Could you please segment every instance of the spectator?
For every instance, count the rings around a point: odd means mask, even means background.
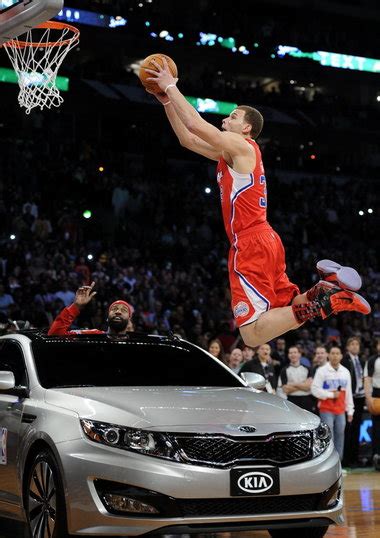
[[[14,304],[14,302],[13,297],[9,294],[5,292],[4,284],[0,284],[0,310],[3,314],[7,314],[8,312],[9,307]]]
[[[314,377],[316,369],[321,366],[323,366],[327,363],[328,359],[328,355],[327,350],[325,346],[317,346],[315,349],[312,365],[312,377]]]
[[[254,354],[254,350],[252,347],[245,345],[244,346],[242,350],[242,356],[243,358],[242,363],[245,363],[249,361],[253,358]]]
[[[315,343],[310,337],[310,332],[308,329],[302,328],[300,331],[300,339],[298,339],[296,344],[302,346],[302,348],[304,352],[306,357],[308,358],[312,357],[313,354],[315,349]],[[310,368],[310,363],[309,366]]]
[[[79,257],[77,265],[75,267],[75,272],[80,276],[82,280],[82,284],[85,286],[89,286],[91,282],[91,272],[89,266],[86,264],[85,259],[82,255],[81,257]]]
[[[236,349],[232,350],[227,360],[226,359],[226,364],[230,367],[233,372],[238,373],[239,373],[243,360],[243,356],[242,351],[238,348],[234,348]]]
[[[343,462],[345,467],[354,467],[359,465],[359,437],[365,400],[364,381],[363,375],[364,371],[364,361],[359,357],[360,349],[360,338],[356,337],[351,337],[347,339],[346,347],[347,353],[342,360],[342,365],[346,367],[350,372],[352,384],[352,391],[355,409],[352,422],[346,425],[345,438],[344,455]]]
[[[286,352],[286,342],[284,338],[277,338],[275,342],[275,347],[271,355],[274,360],[279,361],[281,368],[285,366],[288,361],[288,360]]]
[[[305,349],[302,343],[298,342],[296,346],[298,349],[300,353],[300,363],[307,368],[311,368],[311,362],[307,356],[306,355]]]
[[[261,375],[265,378],[266,382],[266,391],[273,394],[276,390],[277,384],[277,378],[272,364],[270,355],[271,351],[269,344],[264,344],[259,346],[257,350],[257,356],[253,357],[250,361],[244,363],[239,373],[248,372],[252,372],[257,373]]]
[[[373,464],[376,470],[380,471],[380,412],[374,408],[374,398],[380,399],[380,339],[377,339],[376,352],[373,356],[371,356],[365,365],[364,370],[364,383],[366,399],[366,404],[368,409],[371,414],[372,422],[372,444]]]
[[[61,285],[61,289],[55,293],[55,298],[61,300],[64,304],[66,308],[68,306],[74,301],[75,295],[73,291],[69,290],[69,285],[67,281],[63,281]]]
[[[279,394],[283,393],[289,401],[308,411],[312,411],[314,402],[311,393],[311,387],[312,379],[310,369],[302,365],[300,361],[301,355],[297,346],[291,346],[288,351],[289,365],[282,368],[279,377],[277,390]]]
[[[75,302],[68,307],[64,308],[53,322],[47,334],[51,335],[84,334],[107,334],[120,336],[127,333],[133,331],[132,319],[133,309],[131,305],[125,301],[121,300],[114,301],[109,307],[107,320],[108,326],[108,331],[103,331],[98,329],[76,330],[69,330],[71,325],[79,315],[81,311],[93,298],[97,292],[92,291],[96,282],[92,282],[91,286],[83,286],[78,289],[75,295]]]
[[[48,239],[52,232],[52,226],[50,220],[43,213],[41,216],[36,218],[36,219],[32,224],[31,229],[37,240],[44,241]]]
[[[220,340],[218,339],[212,339],[209,344],[208,347],[208,352],[216,358],[223,362],[224,362],[224,354],[222,344]]]
[[[217,337],[220,341],[222,343],[223,349],[226,352],[230,352],[236,340],[236,337],[231,328],[231,326],[228,320],[224,320],[221,325],[221,330]]]
[[[344,441],[344,436],[346,421],[346,412],[347,414],[347,422],[352,422],[354,407],[351,385],[351,377],[349,371],[341,363],[343,356],[341,350],[338,346],[334,345],[330,348],[329,355],[329,362],[317,369],[316,373],[311,386],[311,392],[318,400],[318,407],[321,419],[330,427],[334,444],[341,460],[343,459]]]

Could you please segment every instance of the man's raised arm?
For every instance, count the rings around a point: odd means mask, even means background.
[[[239,134],[228,132],[223,132],[211,124],[204,120],[191,104],[190,104],[179,90],[176,85],[178,79],[173,77],[168,68],[167,61],[163,59],[163,67],[153,61],[158,71],[151,70],[146,68],[147,72],[153,76],[146,81],[151,81],[157,84],[168,97],[169,104],[167,106],[172,105],[179,119],[190,134],[197,136],[203,141],[211,146],[216,153],[220,155],[224,150],[232,156],[244,153],[249,154],[248,146]]]
[[[48,332],[48,335],[65,335],[70,334],[70,327],[75,319],[79,316],[81,310],[90,302],[97,292],[92,292],[95,282],[92,282],[90,286],[82,286],[77,290],[75,300],[73,304],[63,309],[54,320]]]
[[[181,121],[175,110],[174,106],[166,94],[152,94],[163,104],[168,119],[174,132],[182,146],[194,152],[202,155],[212,160],[219,160],[221,154],[217,151],[209,144],[190,132]]]

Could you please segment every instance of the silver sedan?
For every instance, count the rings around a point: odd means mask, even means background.
[[[244,380],[202,349],[180,339],[130,333],[124,338],[92,336],[49,337],[41,333],[26,332],[0,337],[0,516],[25,521],[31,538],[48,538],[75,535],[137,536],[147,533],[174,534],[266,529],[272,537],[323,537],[330,524],[342,524],[341,467],[328,427],[316,416],[280,398],[262,391],[263,377],[247,373]]]

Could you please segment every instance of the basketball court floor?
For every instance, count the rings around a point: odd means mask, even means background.
[[[344,477],[344,490],[345,506],[344,510],[345,522],[343,526],[331,526],[325,538],[378,538],[380,535],[380,473],[369,469],[364,472],[361,470],[354,470]],[[25,538],[26,536],[23,525],[0,518],[0,538]],[[197,535],[202,537],[223,538],[269,538],[267,531],[259,531],[257,532],[223,533],[212,535]],[[291,538],[291,531],[289,531],[289,538]],[[195,533],[192,537],[196,538]]]

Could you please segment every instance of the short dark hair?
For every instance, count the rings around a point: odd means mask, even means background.
[[[333,343],[329,346],[328,351],[330,353],[332,349],[338,349],[342,355],[342,350],[341,346],[337,345],[339,344]]]
[[[264,119],[261,113],[256,109],[250,106],[246,105],[240,105],[236,108],[245,112],[245,118],[244,116],[245,121],[251,125],[250,135],[254,140],[259,136],[262,130],[264,122]]]
[[[360,346],[361,342],[361,341],[360,337],[357,336],[353,336],[348,338],[346,344],[346,348],[353,342],[357,342]]]

